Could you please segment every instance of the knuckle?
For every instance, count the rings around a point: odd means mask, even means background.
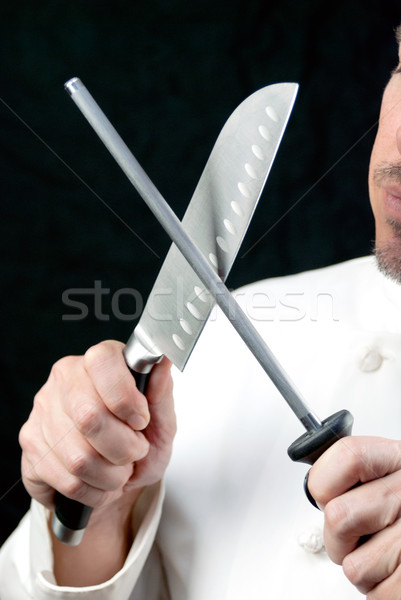
[[[76,408],[73,418],[75,424],[80,433],[86,437],[95,435],[101,430],[102,421],[100,411],[96,405],[89,403],[84,403]]]
[[[98,365],[98,363],[104,361],[105,351],[104,345],[101,343],[92,346],[88,348],[84,355],[84,364],[86,368],[90,370]]]
[[[123,467],[130,464],[131,464],[137,460],[139,460],[138,456],[143,454],[140,452],[138,452],[138,449],[132,450],[134,449],[130,449],[125,452],[126,453],[120,453],[113,461],[114,466]]]
[[[44,400],[43,397],[41,390],[34,396],[33,403],[33,410],[34,410],[40,413],[43,409]]]
[[[147,457],[149,453],[150,449],[150,444],[147,439],[143,436],[141,436],[142,438],[141,442],[138,447],[137,450],[134,460],[141,460]]]
[[[59,490],[61,494],[78,502],[92,507],[96,507],[104,503],[113,493],[112,491],[105,491],[92,487],[76,477],[70,477],[68,481],[64,482],[64,485],[60,485]]]
[[[134,461],[133,455],[131,455],[127,453],[128,454],[120,454],[120,455],[113,458],[112,463],[114,465],[118,467],[124,466]]]
[[[343,536],[349,528],[349,513],[347,505],[341,496],[330,501],[326,506],[324,511],[326,527],[330,529],[333,534],[339,537]]]
[[[77,477],[71,477],[64,485],[62,489],[61,488],[61,493],[67,497],[69,497],[79,501],[83,500],[88,490],[88,485]]]
[[[121,489],[125,486],[132,476],[134,472],[135,468],[135,461],[130,464],[125,466],[124,470],[121,474],[120,482],[119,486]]]
[[[124,395],[123,391],[117,390],[119,391],[115,394],[110,402],[110,407],[114,413],[125,415],[129,415],[132,411],[132,400],[125,395]]]
[[[43,419],[48,415],[51,405],[52,397],[49,395],[45,385],[43,388],[36,393],[33,399],[33,403],[32,410],[29,417],[28,421],[33,420],[43,422]]]
[[[49,378],[54,380],[57,382],[64,377],[64,370],[63,366],[65,363],[65,359],[63,358],[53,364],[50,371],[50,376]]]
[[[54,380],[57,383],[61,383],[65,381],[67,372],[70,372],[74,365],[77,357],[71,356],[65,356],[57,361],[53,364],[50,373],[50,378]]]
[[[130,446],[116,458],[115,463],[118,466],[123,466],[130,465],[134,462],[140,460],[146,457],[149,453],[150,445],[147,439],[142,435],[136,434],[136,438]]]
[[[28,427],[28,423],[26,423],[21,427],[18,438],[19,444],[22,449],[25,453],[29,453],[31,450],[33,445],[31,437],[29,434]]]
[[[106,490],[110,492],[123,489],[123,488],[129,480],[133,472],[132,462],[129,466],[128,464],[118,468],[118,473],[115,471],[113,479],[109,481]]]
[[[18,437],[18,441],[21,448],[24,453],[32,457],[37,455],[38,449],[40,445],[40,437],[43,435],[41,429],[40,431],[33,421],[32,412],[28,419],[22,426],[19,432]]]
[[[89,461],[88,457],[83,454],[76,454],[70,456],[66,458],[66,467],[70,474],[76,477],[83,477],[88,470]]]
[[[342,565],[343,571],[348,580],[356,587],[360,587],[363,583],[364,577],[364,573],[361,565],[356,562],[352,556],[348,555],[344,558]]]
[[[84,365],[87,370],[99,369],[114,356],[115,352],[115,344],[110,341],[104,341],[92,346],[85,352],[84,359]]]

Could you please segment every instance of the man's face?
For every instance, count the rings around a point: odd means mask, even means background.
[[[385,89],[382,101],[378,131],[372,152],[369,171],[369,191],[371,204],[375,218],[376,234],[376,247],[375,251],[379,266],[386,274],[401,283],[401,48],[400,50],[400,63],[393,73]]]

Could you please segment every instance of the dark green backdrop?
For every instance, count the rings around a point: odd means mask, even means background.
[[[82,353],[88,345],[109,337],[126,340],[134,324],[111,316],[110,298],[121,288],[133,288],[146,297],[170,243],[62,89],[64,81],[77,74],[87,85],[158,187],[181,217],[220,129],[236,105],[258,88],[277,81],[299,81],[301,91],[272,173],[229,281],[231,288],[258,278],[286,274],[369,253],[374,231],[367,198],[367,166],[383,87],[397,58],[392,29],[401,21],[401,7],[399,1],[339,1],[331,5],[317,0],[271,2],[264,0],[205,1],[91,2],[52,1],[28,2],[23,0],[0,7],[0,122],[2,295],[1,424],[0,539],[5,538],[29,503],[19,479],[18,431],[29,412],[33,395],[46,379],[51,363],[66,353]],[[96,280],[111,291],[102,298],[102,319],[96,318],[88,295],[89,317],[81,321],[64,321],[63,291],[70,288],[92,288]],[[129,303],[119,308],[126,313],[136,309]]]

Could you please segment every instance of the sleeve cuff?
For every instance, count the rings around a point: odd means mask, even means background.
[[[53,562],[50,536],[48,532],[48,511],[42,506],[33,500],[31,511],[31,538],[30,543],[32,580],[34,584],[35,597],[39,600],[50,600],[56,598],[98,600],[128,600],[136,584],[153,544],[160,519],[164,495],[164,484],[160,482],[144,490],[138,502],[134,512],[133,521],[134,541],[123,567],[108,581],[98,585],[79,588],[64,586],[57,586],[53,572]]]

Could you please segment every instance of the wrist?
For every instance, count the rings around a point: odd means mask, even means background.
[[[132,525],[133,511],[141,490],[137,490],[134,494],[128,494],[129,498],[119,498],[119,500],[93,510],[82,540],[78,546],[68,546],[61,542],[52,534],[52,540],[54,559],[54,572],[58,585],[65,585],[81,587],[103,583],[109,579],[122,568],[132,544],[134,535]]]
[[[138,489],[119,498],[102,506],[93,509],[87,528],[88,531],[93,532],[98,530],[103,531],[107,529],[113,532],[126,528],[127,522],[131,520],[133,511],[136,503],[143,489]]]

